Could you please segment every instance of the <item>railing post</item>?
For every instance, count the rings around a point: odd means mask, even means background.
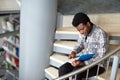
[[[119,63],[120,58],[118,56],[114,56],[113,65],[112,64],[112,69],[110,77],[110,80],[116,80],[117,73],[118,69]]]

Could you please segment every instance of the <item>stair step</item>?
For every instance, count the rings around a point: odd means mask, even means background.
[[[59,28],[56,30],[55,39],[60,39],[73,40],[77,40],[79,35],[79,32],[74,28],[76,27],[62,27],[60,28]],[[101,28],[107,32],[110,36],[116,36],[116,37],[120,35],[119,32],[120,34],[119,28],[117,25],[115,29],[113,24],[112,29],[107,26],[101,27]],[[110,37],[111,41],[113,38],[114,37]],[[111,32],[111,30],[112,30],[112,31]]]
[[[113,25],[119,25],[118,26],[119,28],[120,18],[120,13],[109,13],[107,14],[88,14],[89,17],[92,22],[96,24],[101,25],[101,27],[114,27]],[[62,15],[62,19],[63,19],[61,23],[63,24],[60,26],[64,27],[67,27],[68,26],[72,27],[74,25],[71,24],[73,19],[74,15]],[[118,30],[120,29],[118,28],[117,28]],[[110,16],[115,16],[113,17]],[[110,24],[114,24],[112,25]],[[106,26],[106,25],[107,25],[108,26]],[[112,29],[111,28],[111,30],[112,30]]]
[[[55,39],[60,39],[73,40],[77,40],[79,35],[79,32],[73,27],[61,27],[63,28],[59,28],[56,30]]]
[[[53,67],[48,67],[50,68],[46,68],[45,71],[45,77],[49,79],[50,80],[54,79],[58,77],[58,69],[57,69]]]
[[[78,35],[79,33],[75,27],[60,27],[62,28],[57,28],[56,33],[57,34],[73,34]]]
[[[77,42],[75,41],[56,41],[55,40],[54,45],[53,51],[56,52],[66,54],[70,54]],[[116,45],[112,44],[110,44],[109,47],[109,52],[115,49],[115,47],[116,49],[118,45],[114,44]],[[120,55],[120,54],[119,53],[119,55]]]
[[[54,66],[58,68],[68,60],[68,56],[62,54],[54,53],[54,54],[50,56],[50,65]]]
[[[55,40],[54,45],[53,51],[60,53],[70,54],[76,44],[76,41],[56,41]]]

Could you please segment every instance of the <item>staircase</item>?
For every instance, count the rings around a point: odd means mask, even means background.
[[[57,28],[57,29],[55,33],[55,39],[53,47],[53,52],[54,52],[50,57],[50,67],[46,68],[45,71],[45,77],[50,80],[51,80],[58,77],[58,68],[68,60],[68,56],[71,52],[72,51],[74,46],[75,46],[78,36],[79,32],[73,27],[61,27]],[[116,45],[110,45],[110,51],[114,49],[115,47],[116,49]],[[104,80],[106,79],[99,78],[96,80]],[[70,18],[68,21],[69,22],[72,22],[70,21],[69,20],[71,20],[72,17],[68,17]],[[71,23],[69,23],[67,23],[69,24]]]
[[[50,80],[54,79],[52,78],[57,78],[58,76],[58,68],[68,60],[68,54],[70,54],[73,49],[74,45],[75,47],[76,41],[66,41],[67,39],[68,36],[69,38],[68,40],[70,40],[70,38],[68,35],[75,36],[73,35],[77,35],[75,34],[71,35],[71,33],[69,34],[70,33],[65,33],[67,36],[67,37],[64,37],[64,33],[64,31],[63,31],[62,30],[60,33],[56,31],[55,37],[56,41],[55,40],[53,49],[54,53],[50,56],[50,64],[51,66],[50,67],[45,69],[45,77],[46,77]],[[62,33],[61,32],[63,32],[63,35]],[[67,38],[65,39],[63,38]],[[60,40],[61,39],[63,40]]]

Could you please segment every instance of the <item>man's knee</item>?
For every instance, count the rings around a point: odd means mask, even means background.
[[[70,63],[66,63],[64,64],[61,66],[60,65],[59,72],[59,76],[61,76],[71,71],[71,67],[70,69],[71,65]]]
[[[63,65],[59,67],[59,71],[65,71],[70,65],[70,63],[67,63],[63,64]]]

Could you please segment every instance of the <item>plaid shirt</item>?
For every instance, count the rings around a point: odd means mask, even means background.
[[[86,38],[85,36],[80,34],[79,37],[77,44],[74,48],[74,50],[75,52],[80,54],[81,55],[86,54],[90,54],[95,53],[95,55],[93,56],[94,57],[86,61],[84,61],[86,65],[88,65],[103,57],[106,53],[108,49],[108,37],[106,33],[99,27],[95,25],[93,25],[93,27],[91,31]]]

